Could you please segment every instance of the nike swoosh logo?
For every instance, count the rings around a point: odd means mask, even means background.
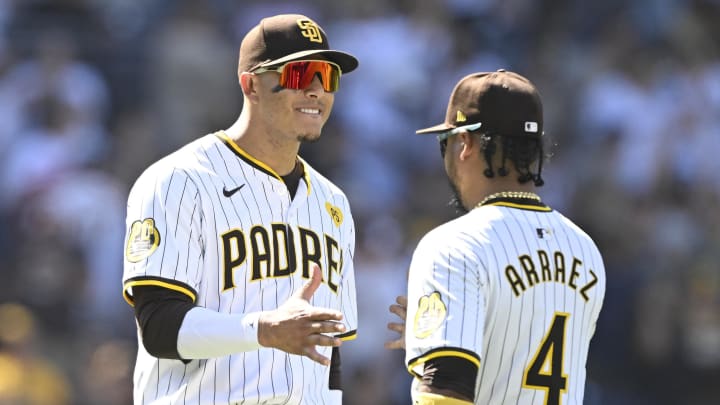
[[[244,184],[240,185],[240,186],[229,190],[225,187],[223,187],[223,195],[226,197],[230,197],[235,193],[241,189],[246,185]]]

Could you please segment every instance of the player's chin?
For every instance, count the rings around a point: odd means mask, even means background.
[[[301,134],[297,136],[298,141],[303,142],[310,143],[315,142],[320,139],[321,134],[318,130],[318,132],[308,133]]]

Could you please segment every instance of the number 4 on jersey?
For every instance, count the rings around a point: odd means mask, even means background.
[[[564,343],[568,313],[556,312],[549,330],[541,343],[532,360],[525,372],[523,387],[533,389],[543,390],[546,392],[545,405],[560,405],[560,397],[563,392],[567,391],[567,375],[563,373]]]

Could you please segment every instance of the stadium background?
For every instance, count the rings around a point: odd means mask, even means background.
[[[131,404],[131,376],[136,344],[131,310],[120,297],[125,198],[133,180],[151,162],[196,137],[232,124],[243,102],[236,78],[237,51],[242,35],[264,15],[299,11],[317,20],[329,34],[331,46],[354,53],[361,61],[360,69],[342,79],[334,113],[319,143],[302,147],[302,155],[347,191],[358,227],[356,266],[361,319],[359,338],[344,347],[346,404],[406,404],[409,381],[400,352],[385,352],[387,307],[402,290],[411,252],[423,232],[454,216],[447,204],[449,192],[435,142],[415,139],[413,130],[441,121],[452,85],[466,73],[503,67],[530,76],[544,96],[547,136],[555,146],[541,193],[549,204],[563,211],[591,233],[606,256],[608,293],[589,358],[586,404],[716,404],[720,395],[720,141],[720,0],[541,0],[313,1],[149,0],[0,0],[0,339],[0,404],[118,405]]]

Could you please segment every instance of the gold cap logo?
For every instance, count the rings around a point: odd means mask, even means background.
[[[465,115],[462,111],[458,110],[456,116],[456,122],[463,122],[467,121],[467,117]]]
[[[312,42],[322,43],[323,41],[319,27],[316,23],[311,20],[307,19],[298,19],[297,24],[301,30],[301,34]]]

